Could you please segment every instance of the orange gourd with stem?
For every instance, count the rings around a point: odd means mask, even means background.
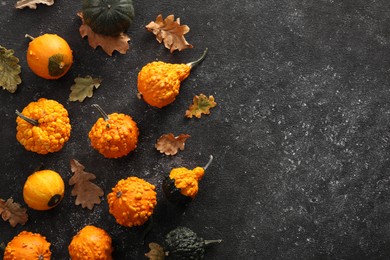
[[[142,68],[138,75],[138,92],[145,102],[152,106],[160,108],[172,103],[176,98],[179,93],[181,82],[187,78],[190,74],[191,69],[198,64],[205,58],[207,52],[207,48],[198,60],[185,64],[174,64],[157,61],[149,63]]]
[[[48,79],[57,79],[63,76],[67,73],[71,66],[73,62],[73,56],[71,48],[65,40],[59,36],[55,34],[45,34],[35,38],[27,34],[26,35],[31,41],[28,48],[27,53],[27,61],[28,65],[33,72],[37,75],[43,78]]]
[[[16,139],[28,150],[40,154],[44,154],[56,152],[62,149],[65,143],[69,140],[71,129],[70,120],[68,116],[68,111],[63,106],[63,105],[54,100],[45,99],[41,97],[38,101],[29,103],[20,113],[17,109],[16,112],[18,116],[16,120],[17,124],[17,130]]]
[[[108,116],[98,104],[92,104],[101,113],[102,117],[98,119],[89,132],[89,137],[93,148],[107,158],[117,158],[125,156],[137,147],[139,132],[136,122],[129,116],[122,113],[113,113]]]

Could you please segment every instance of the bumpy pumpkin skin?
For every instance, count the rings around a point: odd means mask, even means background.
[[[48,79],[57,79],[63,76],[67,73],[71,66],[73,62],[73,56],[71,48],[65,40],[59,36],[55,34],[45,34],[35,38],[29,43],[29,46],[27,52],[27,59],[28,65],[33,72],[37,75],[43,78]]]
[[[100,228],[91,225],[87,225],[74,236],[71,242],[68,247],[69,254],[72,260],[82,260],[86,259],[97,260],[111,260],[112,256],[111,255],[113,250],[112,245],[112,240],[109,234],[104,230]]]
[[[99,118],[92,128],[89,133],[89,137],[91,142],[92,147],[100,153],[107,158],[117,158],[125,156],[135,149],[137,147],[139,132],[137,125],[130,116],[123,114],[114,113],[109,115],[109,119]]]
[[[37,210],[47,210],[52,208],[58,205],[63,198],[64,194],[65,187],[64,182],[62,178],[57,172],[50,170],[42,170],[34,173],[29,176],[26,181],[23,188],[23,197],[26,204],[31,208]]]
[[[41,98],[36,102],[32,102],[23,109],[22,114],[25,116],[38,121],[38,125],[34,126],[20,117],[16,118],[17,126],[17,132],[16,137],[19,142],[24,146],[26,150],[42,154],[52,153],[61,150],[65,143],[69,140],[71,129],[70,120],[68,116],[68,111],[59,103],[57,101]]]
[[[181,168],[175,168],[171,171],[169,176],[170,178],[171,179],[175,181],[175,186],[179,189],[183,195],[188,196],[194,199],[197,194],[199,189],[198,184],[198,183],[202,178],[204,175],[204,168],[200,167],[197,167],[192,170],[190,170],[184,167],[179,167]]]
[[[153,211],[157,203],[156,197],[155,186],[137,177],[127,177],[129,178],[120,180],[117,184],[107,196],[109,207],[109,211],[115,218],[118,224],[129,227],[143,225],[153,213]]]
[[[187,78],[190,74],[191,66],[184,64],[172,64],[159,61],[149,63],[142,68],[138,75],[138,90],[145,102],[154,107],[161,108],[173,102],[179,93],[181,82]]]
[[[51,259],[50,243],[45,238],[39,234],[26,231],[22,231],[9,242],[6,247],[4,251],[4,256],[3,260],[20,260],[22,259],[47,260]]]
[[[83,0],[82,10],[84,22],[96,33],[106,35],[112,36],[116,36],[123,32],[127,30],[132,23],[134,18],[134,10],[132,0]]]

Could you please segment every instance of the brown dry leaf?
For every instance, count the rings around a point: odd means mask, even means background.
[[[81,19],[83,23],[80,27],[79,30],[81,36],[83,39],[86,35],[88,37],[88,41],[90,46],[95,49],[99,46],[110,56],[114,53],[112,52],[117,51],[122,54],[125,54],[129,48],[128,42],[130,39],[130,37],[124,33],[114,37],[113,36],[109,36],[98,34],[92,31],[92,30],[88,25],[84,23],[83,17],[81,12],[77,14]]]
[[[194,116],[198,118],[200,118],[202,114],[210,114],[210,109],[216,106],[217,104],[214,100],[214,96],[210,96],[207,98],[204,94],[200,94],[199,96],[196,95],[193,99],[193,103],[186,112],[185,115],[187,118],[191,118]]]
[[[28,210],[25,208],[21,207],[21,205],[15,202],[14,202],[12,198],[9,198],[6,202],[2,199],[0,199],[0,213],[4,221],[9,221],[10,225],[14,227],[18,224],[24,225],[28,220],[28,216],[26,212]]]
[[[155,22],[153,21],[146,25],[147,30],[154,33],[156,36],[156,38],[159,43],[164,42],[165,47],[169,49],[171,53],[176,50],[180,51],[188,48],[192,48],[194,47],[185,40],[184,34],[188,33],[191,29],[186,25],[180,25],[180,18],[177,18],[175,22],[174,15],[169,15],[163,20],[161,13],[157,17]]]
[[[71,170],[74,174],[69,181],[69,185],[74,185],[74,186],[71,192],[71,196],[76,196],[75,204],[80,206],[80,203],[83,208],[87,207],[91,211],[95,204],[100,204],[101,200],[100,197],[104,195],[103,191],[100,187],[90,181],[95,179],[96,177],[94,174],[84,171],[85,167],[76,160],[72,159],[70,162],[71,166]]]
[[[49,6],[53,5],[54,4],[54,0],[19,0],[21,1],[17,1],[17,4],[16,2],[15,7],[18,9],[22,9],[26,7],[30,8],[31,9],[35,9],[37,8],[37,4],[45,4]]]
[[[168,133],[170,134],[165,134],[159,137],[155,146],[156,149],[162,153],[166,154],[167,155],[173,155],[177,154],[178,150],[184,150],[186,138],[187,139],[191,136],[187,134],[179,134],[181,135],[175,137],[172,133]]]
[[[153,260],[164,260],[166,255],[163,249],[159,244],[155,243],[151,242],[153,243],[149,243],[149,245],[150,251],[147,253],[145,253],[145,256],[150,259]]]

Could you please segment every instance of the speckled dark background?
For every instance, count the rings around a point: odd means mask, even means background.
[[[71,176],[69,161],[73,158],[84,164],[87,170],[97,175],[96,182],[108,193],[118,180],[130,176],[141,177],[157,186],[158,204],[155,210],[153,229],[146,238],[146,245],[140,245],[141,234],[145,227],[127,228],[119,226],[108,212],[106,198],[91,211],[75,205],[68,185],[64,199],[57,208],[44,212],[28,210],[30,218],[26,225],[13,228],[6,222],[0,221],[0,242],[6,243],[22,230],[42,233],[51,242],[54,259],[68,259],[67,247],[73,235],[87,223],[106,229],[114,239],[114,259],[144,259],[143,254],[148,251],[147,242],[161,242],[167,232],[178,225],[188,226],[207,239],[222,238],[224,243],[208,248],[206,259],[388,259],[390,255],[390,163],[389,159],[390,125],[390,2],[383,0],[299,0],[185,1],[135,1],[136,18],[128,33],[132,40],[127,54],[108,56],[100,49],[94,50],[79,36],[78,29],[81,23],[76,14],[81,8],[81,1],[58,1],[52,6],[39,5],[37,10],[18,10],[14,8],[15,1],[1,0],[0,5],[0,45],[14,50],[22,67],[22,82],[16,94],[0,91],[0,158],[2,166],[0,173],[0,199],[12,197],[23,205],[22,188],[26,178],[39,166],[58,171],[67,182]],[[43,156],[26,151],[15,139],[15,112],[41,97],[56,99],[68,109],[73,127],[71,138],[60,152]],[[151,61],[188,62],[198,57],[207,46],[209,50],[207,58],[182,85],[181,93],[173,104],[162,109],[152,108],[136,97],[136,77],[142,66]],[[135,152],[119,160],[105,159],[90,147],[87,134],[99,114],[90,106],[97,102],[109,113],[116,111],[130,114],[138,124],[141,133],[138,147]],[[27,33],[35,36],[45,33],[57,33],[68,41],[74,52],[74,64],[67,75],[57,81],[48,81],[37,77],[28,68],[25,58],[28,40],[23,37]],[[198,198],[183,211],[166,201],[161,191],[161,180],[172,168],[181,166],[192,168],[206,163],[211,153],[215,158],[201,183]],[[195,48],[171,54],[144,27],[160,13],[164,15],[174,14],[192,29],[185,37]],[[81,103],[67,101],[75,77],[87,75],[102,78],[102,84],[93,97]],[[169,132],[190,134],[185,150],[172,157],[161,154],[153,147],[158,137]],[[218,104],[209,115],[198,119],[186,119],[183,114],[196,94],[214,95]]]

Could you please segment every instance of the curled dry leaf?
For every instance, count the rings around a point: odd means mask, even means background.
[[[92,211],[94,204],[100,204],[101,200],[100,197],[104,195],[103,191],[100,187],[90,181],[95,179],[96,177],[94,174],[84,171],[85,167],[76,160],[72,159],[70,162],[71,166],[71,170],[74,174],[69,181],[69,185],[74,185],[74,186],[71,192],[71,196],[76,196],[75,204],[80,205],[84,208],[86,207]]]
[[[194,116],[198,118],[200,118],[202,114],[210,114],[210,109],[216,106],[217,103],[214,101],[214,97],[213,96],[209,96],[208,98],[203,94],[198,95],[200,96],[196,95],[193,99],[193,103],[186,112],[185,115],[187,118],[191,118]]]
[[[82,77],[78,77],[74,80],[75,84],[71,86],[71,92],[69,98],[70,101],[77,101],[82,102],[87,97],[92,97],[94,88],[96,88],[96,89],[100,86],[101,80],[97,78],[92,78],[91,76],[87,76],[83,78]]]
[[[187,139],[191,136],[187,134],[179,134],[181,135],[175,137],[172,133],[168,133],[170,134],[165,134],[160,137],[157,141],[155,148],[162,153],[166,154],[167,155],[173,155],[177,154],[178,150],[184,150],[186,138]]]
[[[12,198],[9,198],[6,202],[2,199],[0,199],[0,213],[4,221],[9,221],[10,225],[14,227],[18,224],[24,225],[28,220],[28,216],[26,212],[28,210],[25,208],[21,207],[21,205],[15,202],[14,202]]]
[[[111,56],[115,50],[122,54],[125,54],[129,48],[128,42],[130,39],[130,37],[124,33],[122,33],[117,36],[110,36],[98,34],[92,31],[92,30],[88,25],[84,23],[84,19],[83,18],[82,13],[78,13],[78,16],[82,19],[82,24],[79,29],[80,34],[83,39],[86,35],[88,37],[88,41],[90,46],[95,49],[99,46],[103,49],[104,52]]]
[[[17,85],[21,83],[21,79],[19,75],[21,71],[21,67],[19,64],[19,60],[18,58],[14,56],[14,52],[12,49],[8,50],[0,45],[0,85],[3,89],[7,90],[12,93],[14,93],[17,89]]]
[[[146,29],[151,32],[153,32],[156,36],[156,38],[159,43],[164,42],[165,47],[169,49],[171,53],[176,50],[180,51],[189,48],[193,48],[193,46],[186,41],[184,35],[189,32],[190,28],[186,25],[180,25],[180,18],[177,18],[175,22],[174,15],[170,15],[163,19],[161,14],[157,16],[155,23],[154,20],[147,25],[146,24]]]
[[[145,253],[145,256],[150,259],[153,260],[164,260],[166,255],[163,249],[159,244],[155,243],[151,242],[153,243],[149,243],[149,245],[150,251],[147,253]]]
[[[35,9],[37,8],[37,4],[45,4],[49,6],[53,5],[54,4],[54,0],[19,0],[15,5],[16,8],[18,9],[22,9],[26,7],[30,8],[31,9]]]

